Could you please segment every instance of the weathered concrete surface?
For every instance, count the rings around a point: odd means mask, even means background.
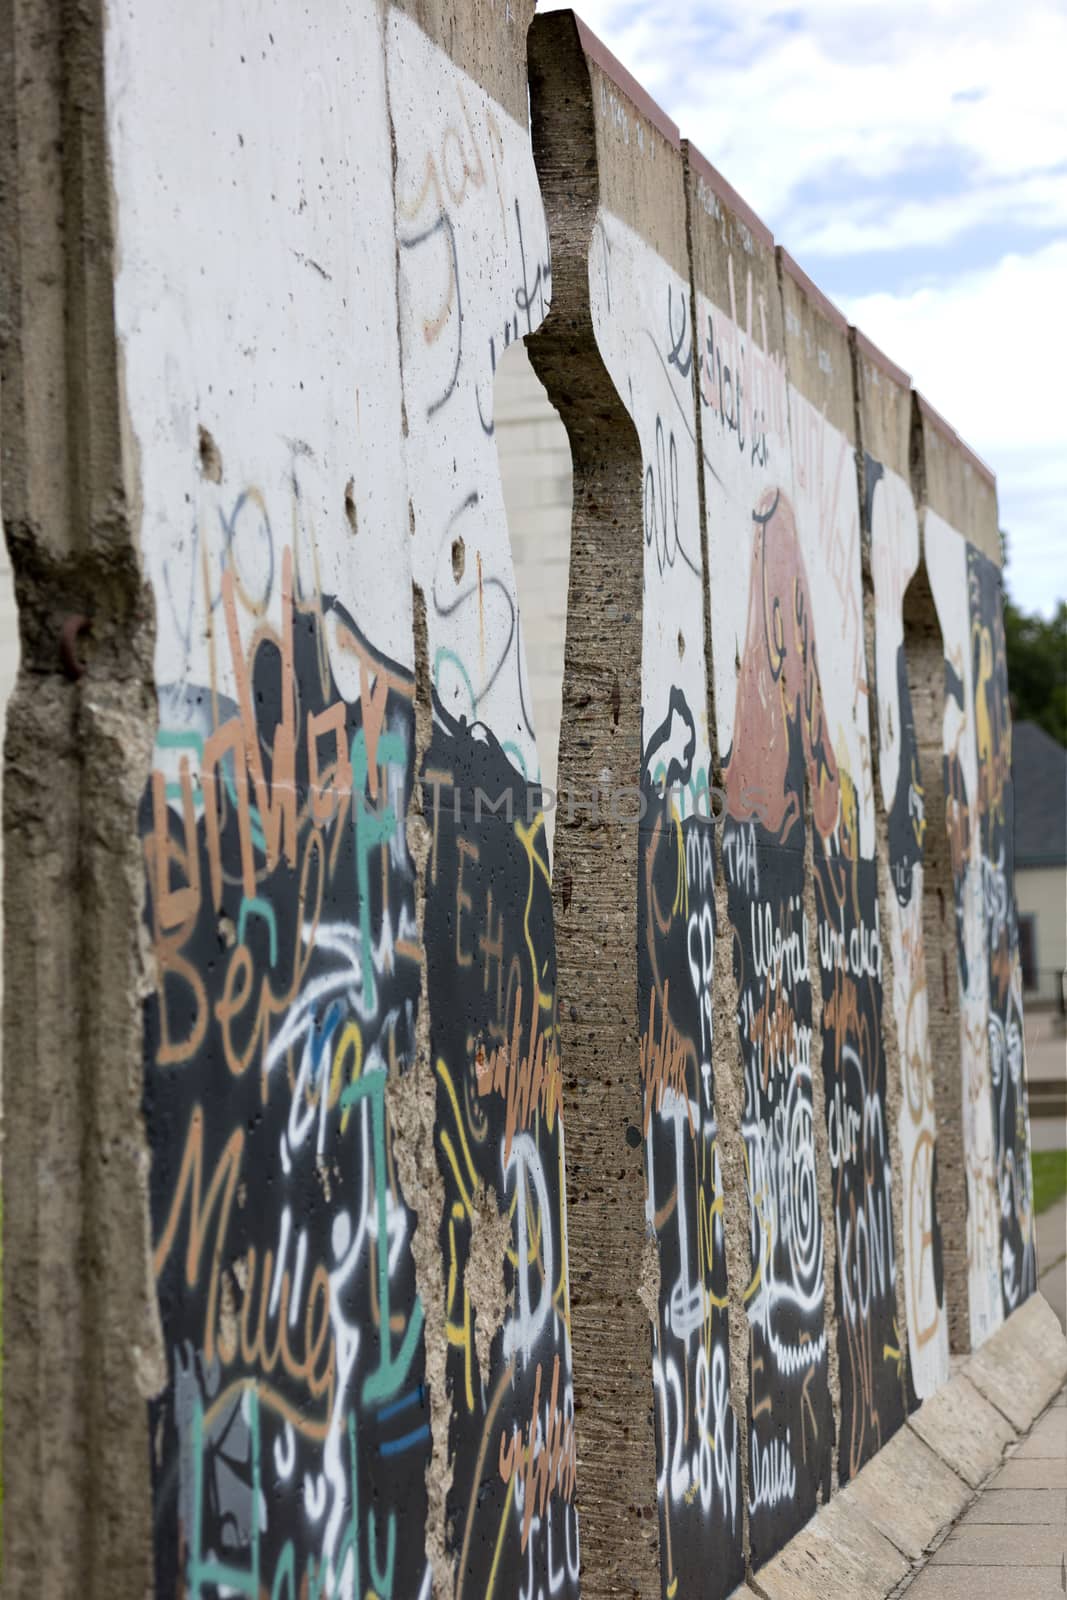
[[[594,324],[590,262],[600,218],[601,189],[616,179],[623,203],[657,216],[655,194],[637,195],[605,110],[608,101],[647,132],[668,174],[671,142],[587,54],[589,39],[570,12],[536,17],[529,34],[532,132],[551,240],[553,292],[551,314],[528,347],[533,365],[567,428],[572,453],[574,498],[558,781],[580,804],[557,812],[553,882],[567,1139],[571,1326],[576,1374],[582,1374],[575,1416],[583,1590],[588,1597],[661,1591],[650,1311],[659,1301],[658,1257],[646,1226],[636,957],[637,941],[638,830],[590,813],[592,803],[607,804],[609,786],[639,786],[641,765],[641,661],[643,617],[643,477],[640,439],[601,354]],[[663,192],[661,224],[669,236],[682,206],[680,193]],[[625,1467],[621,1473],[614,1453],[623,1440]]]
[[[963,1374],[957,1374],[909,1418],[909,1426],[938,1456],[973,1488],[977,1488],[1001,1462],[1004,1451],[1015,1438],[1017,1433],[1001,1414],[980,1395]]]
[[[918,1559],[940,1532],[958,1517],[972,1496],[971,1487],[942,1461],[918,1435],[906,1428],[900,1430],[840,1493],[838,1504],[863,1516],[913,1562]]]
[[[0,8],[0,182],[2,189],[0,375],[4,529],[15,575],[22,659],[6,727],[4,796],[4,1284],[3,1586],[5,1597],[142,1595],[150,1584],[152,1544],[147,1399],[160,1382],[161,1349],[149,1265],[145,1146],[140,1107],[142,953],[138,933],[143,883],[136,810],[147,774],[154,714],[151,693],[152,606],[142,587],[131,530],[137,483],[124,470],[122,404],[112,296],[114,258],[105,135],[101,8],[26,0]]]
[[[948,422],[921,396],[917,394],[918,429],[921,436],[921,459],[916,462],[920,474],[919,497],[935,507],[944,518],[958,528],[991,560],[1000,565],[1003,559],[1000,538],[995,479],[991,470],[963,441]]]
[[[1067,1379],[1067,1343],[1054,1312],[1040,1293],[1034,1294],[968,1361],[963,1369],[967,1378],[984,1397],[1008,1418],[1017,1431],[1024,1431],[1057,1394]]]
[[[942,848],[947,837],[953,903],[959,1026],[957,1049],[947,1035],[932,1038],[938,1067],[938,1124],[951,1134],[958,1119],[962,1137],[962,1161],[952,1162],[944,1228],[955,1249],[967,1241],[967,1323],[962,1327],[957,1303],[949,1306],[953,1347],[959,1351],[980,1346],[1037,1287],[1023,1041],[1022,978],[1014,895],[1006,886],[1012,881],[1014,844],[1011,829],[1011,720],[1000,570],[982,531],[995,519],[995,486],[978,475],[966,448],[915,399],[914,479],[921,510],[924,567],[934,599],[945,664],[944,696],[928,731],[942,730],[945,813]],[[977,482],[985,484],[976,506],[971,491]],[[966,1182],[965,1202],[959,1191],[960,1175]]]
[[[909,1572],[909,1560],[852,1506],[847,1506],[839,1495],[820,1510],[793,1540],[750,1579],[751,1588],[766,1600],[883,1600]]]

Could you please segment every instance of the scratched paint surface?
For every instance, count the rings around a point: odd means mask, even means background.
[[[655,1390],[661,1582],[664,1594],[727,1595],[743,1577],[739,1440],[730,1398],[727,1283],[713,1074],[712,995],[715,850],[708,783],[710,764],[704,655],[702,548],[693,408],[691,315],[688,284],[624,222],[602,208],[596,222],[589,271],[594,328],[605,363],[638,429],[644,481],[644,568],[642,666],[642,756],[638,907],[638,992],[648,1225],[659,1246],[660,1292],[652,1343],[652,1377]],[[651,161],[656,145],[649,137],[643,158]]]
[[[450,1475],[443,1538],[459,1591],[577,1593],[578,1559],[553,937],[542,821],[525,779],[536,760],[492,430],[492,377],[498,351],[548,307],[547,239],[526,134],[405,17],[338,0],[299,20],[283,5],[236,5],[196,26],[159,5],[115,12],[108,36],[109,113],[123,262],[115,298],[141,473],[143,559],[156,599],[159,726],[153,775],[142,804],[152,989],[145,1006],[145,1110],[151,1153],[152,1235],[168,1381],[151,1405],[157,1594],[429,1595],[427,1468]],[[390,1091],[414,1067],[425,948],[442,1214],[416,1213],[400,1184]],[[430,747],[416,772],[412,578],[427,595],[435,719]],[[439,809],[441,772],[496,793],[513,782],[516,819]],[[417,782],[434,832],[420,946],[417,875],[404,827]],[[411,1251],[415,1227],[431,1229],[441,1251],[444,1304],[424,1304]],[[426,1350],[428,1337],[446,1344],[446,1437],[431,1440]],[[475,1306],[467,1276],[475,1217],[498,1221],[484,1280],[497,1285]],[[182,86],[195,80],[206,116],[190,120]],[[455,535],[466,540],[467,583],[452,576]],[[304,67],[294,103],[292,59]]]
[[[905,656],[903,600],[919,562],[919,528],[911,490],[901,477],[867,455],[866,474],[874,592],[880,794],[887,811],[890,887],[886,935],[893,957],[892,1025],[896,1028],[900,1064],[901,1096],[898,1126],[902,1163],[898,1179],[902,1201],[905,1299],[910,1373],[916,1396],[924,1400],[949,1377],[948,1325],[945,1310],[941,1231],[937,1208],[937,1138],[923,930],[923,884],[926,825],[924,787]]]

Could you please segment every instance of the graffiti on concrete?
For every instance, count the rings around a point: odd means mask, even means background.
[[[753,514],[748,615],[725,778],[727,800],[723,852],[738,990],[738,1019],[744,1068],[743,1122],[750,1201],[751,1279],[745,1292],[750,1326],[749,1439],[749,1519],[753,1563],[764,1560],[812,1514],[819,1494],[829,1493],[833,1425],[829,1400],[824,1312],[824,1242],[816,1170],[812,1076],[812,980],[804,866],[805,774],[809,782],[815,825],[827,829],[836,814],[838,777],[834,755],[826,737],[819,669],[811,627],[810,596],[791,506],[783,490],[766,489]]]
[[[925,513],[923,535],[925,561],[942,635],[945,656],[944,787],[955,905],[956,947],[960,1019],[960,1058],[963,1150],[966,1173],[968,1297],[971,1345],[981,1345],[1003,1321],[1000,1248],[1000,1210],[996,1181],[996,1150],[988,1032],[989,983],[982,881],[981,837],[977,814],[979,779],[967,548],[964,538],[928,507]]]
[[[169,1368],[168,1387],[152,1407],[156,1501],[157,1593],[221,1587],[252,1594],[317,1582],[332,1593],[353,1589],[362,1570],[379,1594],[416,1593],[424,1580],[421,1541],[397,1540],[398,1519],[425,1500],[427,1420],[419,1301],[407,1241],[414,1224],[391,1163],[386,1084],[411,1063],[419,980],[412,867],[404,836],[413,747],[411,676],[371,648],[337,598],[294,591],[292,551],[282,548],[279,627],[261,621],[243,647],[235,572],[223,571],[218,650],[228,653],[237,686],[233,701],[206,684],[162,690],[158,765],[143,804],[149,927],[158,980],[146,1009],[146,1116],[155,1152],[151,1184],[154,1257]],[[369,690],[350,703],[337,688],[324,642],[327,617]]]
[[[642,454],[644,529],[641,691],[642,731],[638,905],[638,995],[647,1225],[659,1251],[659,1297],[653,1322],[652,1374],[655,1402],[661,1585],[665,1596],[698,1590],[711,1596],[728,1595],[743,1578],[739,1434],[730,1398],[727,1280],[714,1088],[712,1008],[715,852],[708,777],[710,767],[703,619],[703,565],[692,375],[690,287],[631,227],[602,207],[597,218],[590,263],[593,324],[606,366],[636,426]]]
[[[835,812],[823,822],[816,804],[813,860],[822,1005],[822,1066],[835,1233],[835,1286],[840,1403],[839,1478],[844,1483],[903,1422],[903,1355],[897,1313],[890,1132],[886,1108],[886,1065],[883,1035],[883,980],[859,543],[859,507],[853,452],[847,438],[791,386],[790,413],[798,533],[808,572],[820,572],[820,581],[812,584],[810,625],[822,671],[826,740],[835,752],[838,784]]]
[[[495,1571],[532,1593],[546,1572],[556,1575],[552,1594],[577,1594],[579,1548],[575,1499],[574,1395],[570,1364],[560,1067],[550,880],[538,791],[521,780],[490,729],[453,720],[438,703],[423,777],[431,836],[425,929],[431,1014],[430,1044],[437,1084],[437,1141],[446,1199],[439,1232],[447,1286],[448,1383],[451,1396],[449,1533],[457,1558],[457,1593],[481,1594]],[[495,1317],[473,1299],[485,1281],[476,1282],[472,1236],[479,1207],[503,1218],[501,1261],[494,1262],[499,1303]],[[495,814],[482,801],[507,795],[513,815]]]
[[[509,344],[537,329],[550,307],[551,273],[547,229],[527,128],[444,56],[409,17],[394,9],[387,24],[389,96],[395,139],[399,304],[413,578],[425,597],[428,665],[433,691],[433,729],[421,770],[424,813],[431,829],[425,928],[431,1057],[436,1086],[437,1162],[444,1195],[439,1231],[444,1281],[449,1411],[444,1528],[459,1597],[501,1592],[577,1594],[579,1553],[558,1015],[549,864],[537,777],[539,766],[493,422],[493,384],[497,361]],[[522,49],[523,35],[510,11],[497,22],[507,49]]]
[[[151,1158],[152,1238],[168,1376],[151,1408],[157,1593],[429,1596],[434,1572],[451,1571],[457,1592],[577,1593],[578,1543],[554,947],[542,819],[526,775],[536,764],[492,426],[492,379],[498,352],[544,316],[550,289],[547,241],[527,133],[405,16],[361,4],[342,15],[257,17],[256,73],[228,80],[247,45],[247,19],[236,9],[216,42],[156,7],[123,17],[109,36],[112,73],[128,92],[112,128],[125,248],[116,301],[143,478],[145,565],[156,592],[159,736],[142,812],[153,989],[145,1004],[144,1100]],[[412,579],[427,597],[433,728],[418,746]],[[431,1078],[433,1173],[410,1170],[412,1083]],[[178,86],[199,77],[211,117],[190,135]],[[278,120],[292,50],[307,67],[291,118]],[[471,782],[493,798],[510,789],[515,817],[470,809]],[[424,877],[407,835],[415,810],[431,831]],[[414,1240],[433,1238],[440,1272],[423,1282]]]
[[[987,964],[989,1069],[992,1095],[995,1174],[1000,1216],[1001,1290],[1005,1318],[1036,1289],[1036,1274],[1029,1129],[1024,1062],[1021,965],[1018,920],[1014,889],[1014,828],[1011,713],[1009,700],[1000,570],[970,544],[967,551],[971,667],[975,709],[974,732],[977,745],[977,829],[981,870],[981,895]]]
[[[493,382],[497,363],[508,345],[539,327],[551,300],[551,266],[545,218],[527,132],[475,82],[450,63],[407,16],[394,9],[388,23],[390,103],[396,142],[396,190],[400,315],[414,577],[427,596],[432,685],[447,713],[492,726],[511,762],[532,782],[538,775],[538,757],[521,641],[521,627],[493,425]]]
[[[899,476],[867,455],[865,475],[873,573],[880,793],[887,812],[889,892],[884,901],[888,923],[884,936],[892,954],[893,982],[892,1007],[899,1055],[901,1095],[898,1125],[902,1166],[898,1178],[902,1201],[905,1302],[910,1373],[916,1396],[922,1401],[949,1376],[948,1324],[945,1309],[941,1232],[937,1208],[937,1135],[923,928],[923,889],[926,822],[923,780],[905,656],[903,605],[905,592],[920,562],[918,520],[910,489]]]

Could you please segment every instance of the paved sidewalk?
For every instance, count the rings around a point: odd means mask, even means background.
[[[907,1600],[1062,1600],[1067,1591],[1067,1392],[1063,1390],[1027,1436],[1013,1447],[1004,1463],[922,1569],[905,1588]]]

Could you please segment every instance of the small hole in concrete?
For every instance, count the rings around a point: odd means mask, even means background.
[[[200,468],[203,477],[217,484],[221,483],[223,470],[222,457],[217,445],[209,431],[202,425],[198,425],[198,439]]]
[[[358,533],[358,519],[354,493],[354,481],[351,477],[345,486],[344,503],[345,514],[352,534]]]
[[[683,632],[679,630],[677,641],[678,654],[680,659],[684,657],[685,651],[685,641]]]
[[[451,551],[452,568],[455,581],[459,583],[463,576],[465,568],[465,547],[463,539],[457,536],[453,541]]]

